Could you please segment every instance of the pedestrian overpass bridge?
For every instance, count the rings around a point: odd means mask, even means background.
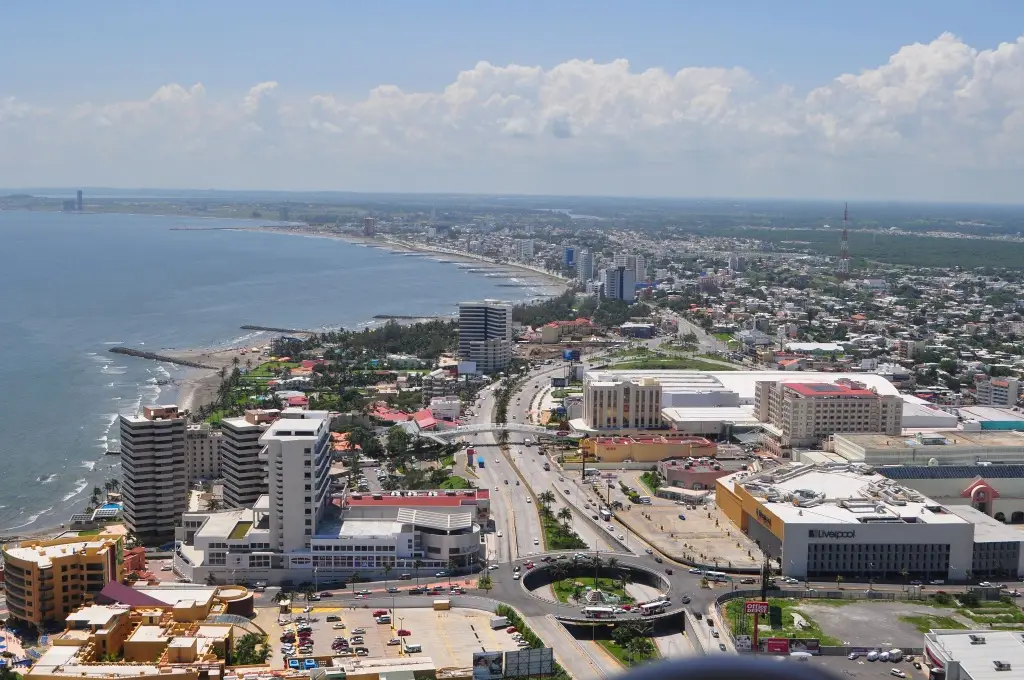
[[[481,423],[477,424],[466,425],[439,431],[427,432],[422,432],[421,435],[439,441],[443,441],[465,435],[489,432],[497,432],[504,431],[512,433],[532,434],[537,436],[548,435],[554,435],[553,431],[541,426],[512,423]]]

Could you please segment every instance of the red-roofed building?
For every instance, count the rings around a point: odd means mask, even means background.
[[[588,319],[582,317],[569,321],[553,321],[543,326],[540,330],[541,342],[547,344],[554,344],[560,342],[566,337],[577,336],[591,331],[593,327],[592,322]]]
[[[326,366],[327,364],[326,360],[322,359],[315,359],[311,360],[301,360],[301,367],[305,369],[312,370],[317,366],[322,365]]]
[[[475,511],[474,520],[477,524],[486,525],[489,520],[489,489],[442,490],[400,491],[373,493],[350,493],[345,499],[334,502],[346,511],[345,517],[356,519],[372,519],[392,516],[394,508],[405,508],[418,509],[438,513],[465,512],[468,508]]]
[[[287,405],[290,407],[298,407],[303,408],[308,406],[309,401],[307,397],[303,396],[292,396],[287,399]]]
[[[882,433],[894,436],[901,434],[903,401],[899,394],[883,395],[847,378],[841,378],[833,382],[782,382],[762,381],[755,384],[755,416],[764,424],[762,440],[768,449],[778,455],[789,456],[794,448],[812,448],[821,446],[824,440],[837,433]]]
[[[423,408],[413,414],[411,419],[415,420],[421,430],[431,430],[437,428],[438,422],[429,408]]]
[[[407,414],[393,409],[383,402],[377,402],[372,406],[371,415],[383,421],[402,422],[409,420],[411,417]]]

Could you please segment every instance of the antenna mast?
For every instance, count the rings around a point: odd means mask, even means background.
[[[838,272],[840,278],[847,278],[850,272],[849,261],[848,224],[848,203],[844,203],[843,227]]]

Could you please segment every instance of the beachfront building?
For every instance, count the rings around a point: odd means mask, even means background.
[[[777,455],[790,455],[794,448],[814,447],[835,433],[883,433],[893,436],[901,434],[903,399],[898,395],[883,395],[861,383],[839,379],[835,383],[815,382],[788,382],[758,381],[755,388],[755,414],[762,423],[762,442]]]
[[[220,478],[220,444],[222,437],[221,431],[211,427],[209,423],[188,425],[186,432],[185,451],[186,474],[190,484]]]
[[[215,617],[197,618],[195,602],[184,599],[172,606],[140,592],[136,598],[140,604],[98,604],[82,607],[68,616],[64,632],[51,636],[52,643],[23,675],[34,680],[106,679],[139,680],[157,677],[170,680],[211,680],[224,677],[225,659],[230,657],[234,640],[232,622],[222,622]],[[259,631],[251,623],[246,629]]]
[[[133,416],[120,415],[121,460],[123,483],[121,488],[124,504],[124,522],[140,543],[155,545],[173,538],[175,523],[187,508],[188,498],[188,479],[186,467],[186,419],[175,405],[145,406],[142,412]]]
[[[71,612],[91,600],[111,581],[119,580],[123,575],[123,552],[122,537],[100,535],[88,541],[77,537],[53,540],[28,540],[4,546],[2,553],[4,562],[4,589],[7,607],[11,617],[41,628],[63,620]]]
[[[247,410],[242,417],[222,419],[220,424],[222,435],[220,443],[220,467],[223,480],[223,495],[225,503],[232,507],[242,508],[251,506],[262,495],[268,493],[266,458],[261,455],[263,447],[260,438],[280,415],[280,411],[273,409],[263,410]]]
[[[459,354],[461,360],[475,365],[471,372],[488,374],[500,372],[506,368],[511,361],[512,351],[512,306],[495,300],[484,300],[477,302],[463,302],[459,304]]]

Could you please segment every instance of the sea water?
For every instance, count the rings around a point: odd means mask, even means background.
[[[244,324],[289,328],[357,327],[371,322],[374,315],[453,314],[459,300],[488,297],[508,300],[538,295],[537,289],[499,287],[502,278],[488,278],[427,257],[406,257],[384,250],[334,239],[219,228],[259,226],[259,222],[115,214],[0,212],[0,533],[13,534],[59,525],[87,503],[91,488],[119,475],[118,457],[104,454],[117,435],[117,415],[135,413],[142,404],[174,402],[177,390],[171,381],[182,378],[189,369],[110,353],[111,346],[124,345],[150,351],[265,344],[273,334],[241,331]]]

